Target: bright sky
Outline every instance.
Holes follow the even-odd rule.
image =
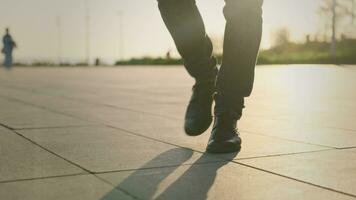
[[[61,53],[64,60],[74,60],[85,59],[85,0],[0,0],[0,31],[8,26],[19,47],[15,55],[21,60],[47,59],[54,60],[58,59],[58,37],[57,19],[60,15],[61,27],[62,48]],[[119,47],[120,35],[119,11],[123,11],[123,54],[125,58],[147,56],[157,56],[164,55],[167,50],[174,49],[174,44],[160,17],[156,0],[88,0],[90,5],[90,53],[92,61],[95,57],[100,57],[109,62],[120,55]],[[271,35],[276,29],[287,26],[291,31],[293,39],[302,41],[305,34],[320,32],[323,28],[316,13],[321,0],[265,0],[264,9],[264,31],[262,47],[267,49],[271,44]],[[204,18],[208,34],[213,36],[222,37],[225,23],[222,13],[223,0],[197,0],[197,3]]]

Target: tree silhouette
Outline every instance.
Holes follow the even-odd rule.
[[[277,30],[276,30],[272,37],[273,42],[273,46],[277,47],[278,46],[282,46],[286,45],[290,43],[290,31],[287,27],[283,27]]]
[[[336,47],[337,39],[336,37],[338,29],[338,22],[345,18],[346,17],[350,16],[352,20],[352,23],[354,23],[355,13],[355,0],[323,0],[322,5],[321,5],[319,10],[320,14],[328,18],[326,19],[331,20],[331,41],[330,52],[332,57],[335,58],[336,56]]]

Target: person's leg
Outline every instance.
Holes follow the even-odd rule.
[[[6,53],[5,56],[4,66],[8,69],[11,68],[12,64],[12,55],[10,53]]]
[[[9,56],[9,67],[10,69],[13,65],[13,57],[11,53]]]
[[[212,119],[211,109],[213,98],[212,99],[215,87],[215,82],[217,73],[216,60],[212,55],[213,46],[205,31],[204,23],[196,5],[195,0],[158,0],[160,12],[165,23],[168,29],[171,34],[179,52],[183,59],[185,67],[191,76],[195,78],[196,83],[193,87],[193,93],[186,112],[185,119],[185,130],[187,134],[192,136],[201,134],[210,126]]]
[[[241,141],[237,135],[236,124],[241,117],[244,106],[244,97],[250,96],[253,87],[255,66],[262,35],[262,8],[263,0],[225,0],[226,4],[224,8],[224,14],[226,21],[226,25],[224,43],[224,51],[222,65],[219,72],[217,80],[217,93],[215,97],[215,120],[211,138],[208,145],[208,151],[215,152],[229,152],[239,150]]]
[[[227,112],[234,114],[236,118],[240,118],[243,107],[243,98],[250,96],[253,87],[255,66],[262,35],[262,8],[263,0],[225,0],[226,4],[224,10],[224,15],[226,19],[226,25],[224,43],[224,51],[222,65],[218,75],[217,86],[218,95],[217,99],[218,103],[216,111],[216,114]]]
[[[212,54],[213,47],[211,42],[205,31],[204,23],[194,0],[158,0],[158,3],[161,15],[168,29],[172,36],[178,50],[181,56],[184,61],[184,65],[191,76],[198,80],[215,79],[217,71],[216,66],[216,61]]]

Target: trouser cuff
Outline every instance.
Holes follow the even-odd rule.
[[[214,97],[215,101],[215,105],[214,112],[215,116],[224,115],[229,115],[235,119],[235,120],[239,120],[240,119],[242,115],[242,111],[244,108],[244,97],[238,97],[230,95],[218,93],[215,93]]]

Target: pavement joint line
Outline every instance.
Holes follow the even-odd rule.
[[[216,163],[221,162],[229,162],[238,164],[261,171],[279,176],[303,183],[311,185],[317,187],[335,192],[349,196],[356,198],[356,195],[351,194],[336,190],[326,187],[311,183],[301,180],[290,177],[270,171],[259,168],[249,165],[238,162],[238,160],[233,160],[229,159],[222,157],[224,158],[218,157],[223,160],[220,161],[216,161]],[[148,139],[167,144],[199,153],[203,154],[205,152],[203,152],[185,147],[163,141],[153,138],[148,137],[140,134],[129,131],[124,129],[109,125],[106,125],[106,126],[129,133],[134,135],[143,137]],[[85,171],[89,174],[95,175],[96,173],[90,171],[71,161],[70,161],[63,157],[51,151],[32,141],[13,130],[11,131],[13,131],[26,139],[40,147],[45,150],[61,158],[74,165],[79,167]],[[273,155],[269,156],[273,158]],[[309,153],[307,152],[302,152],[305,153]],[[283,155],[279,155],[277,156],[281,156]],[[328,149],[331,150],[333,149]],[[297,154],[299,153],[294,153]]]
[[[42,94],[44,93],[41,93],[35,90],[21,87],[10,84],[12,85],[10,85],[6,81],[5,85],[3,81],[0,87],[4,88],[9,89],[9,88],[13,90],[17,90],[24,91],[32,93]]]
[[[299,143],[310,145],[318,146],[330,149],[338,149],[335,147],[324,145],[312,143],[307,142],[303,141],[295,140],[281,137],[277,136],[272,136],[261,133],[258,133],[253,131],[249,131],[245,129],[246,130],[241,129],[241,132],[244,132],[250,134],[260,135],[264,136],[278,139],[283,140]]]
[[[168,166],[160,167],[145,168],[133,169],[124,170],[110,171],[94,173],[92,174],[101,180],[108,183],[109,184],[115,188],[122,190],[126,193],[125,189],[124,191],[121,187],[116,186],[104,179],[97,175],[112,173],[115,173],[133,171],[147,170],[154,169],[169,168],[173,167],[190,166],[205,165],[224,162],[241,165],[245,167],[264,172],[265,173],[270,174],[281,177],[298,182],[316,187],[333,192],[339,193],[348,196],[355,198],[356,198],[356,195],[348,193],[334,189],[309,182],[294,178],[277,173],[250,165],[238,162],[234,160],[228,160],[224,161],[212,161],[201,163],[185,164]],[[130,193],[127,192],[129,195]]]
[[[254,159],[265,158],[270,158],[283,156],[294,155],[312,153],[328,151],[337,150],[339,149],[334,149],[328,148],[330,149],[326,149],[311,151],[307,151],[291,153],[279,154],[261,156],[251,157],[241,158],[227,159],[229,158],[219,156],[219,154],[208,154],[214,157],[216,157],[222,160],[219,161],[213,161],[205,162],[203,163],[227,162],[225,161],[244,160]],[[142,137],[147,139],[177,147],[183,149],[201,154],[205,154],[207,152],[204,152],[186,147],[178,145],[164,141],[149,137],[140,134],[124,129],[109,125],[102,124],[101,126],[105,126],[114,129],[119,130],[125,133],[130,135],[134,135],[138,137]],[[125,171],[130,171],[134,170],[147,169],[145,168],[140,168],[136,169],[118,170],[117,170],[102,172],[89,172],[93,174],[102,173],[107,173]],[[163,168],[175,166],[177,165],[173,165],[171,166],[165,166],[153,167],[156,168]],[[59,127],[64,129],[67,128],[72,128],[70,127]],[[184,165],[194,165],[192,164],[181,164]],[[85,127],[87,126],[82,126]]]
[[[340,130],[350,131],[351,132],[355,132],[356,134],[356,130],[354,129],[347,128],[333,127],[327,127],[330,128]]]
[[[98,83],[100,84],[95,83],[97,84],[91,84],[97,86],[99,86],[98,85],[111,87],[115,87],[115,89],[125,90],[127,92],[131,92],[131,91],[143,93],[154,95],[158,95],[157,94],[156,92],[150,92],[146,90],[140,89],[135,89],[128,87],[122,87],[121,85],[115,84],[107,84],[109,83],[102,84]],[[8,85],[8,82],[6,86],[6,84],[4,84],[1,86],[0,87],[3,87],[5,85],[6,87],[18,89],[25,89],[20,87],[12,85]],[[73,85],[78,85],[83,86],[84,84],[80,82],[71,82],[75,84]],[[38,91],[25,88],[27,89],[25,90],[32,91],[38,93],[39,93]],[[86,83],[85,86],[87,85]]]
[[[52,97],[59,97],[78,102],[85,102],[89,104],[102,106],[114,108],[121,110],[125,110],[133,112],[146,114],[148,115],[166,118],[177,120],[182,120],[179,118],[174,117],[167,115],[163,115],[155,113],[138,110],[129,108],[122,107],[114,105],[108,104],[103,104],[92,101],[83,100],[83,99],[76,98],[60,95],[56,95],[45,93],[41,93],[35,90],[31,90],[29,89],[11,85],[7,85],[7,87],[12,87],[16,89],[16,90],[20,90],[32,93],[46,95]],[[344,130],[356,132],[356,130],[352,129],[344,128],[329,126],[321,126],[325,128],[330,128],[340,130]],[[277,121],[282,121],[287,122],[290,120],[286,119],[281,119],[273,117],[272,120]],[[44,107],[44,109],[54,112],[62,114],[64,114],[64,113],[54,110],[46,109],[48,107]],[[315,126],[313,123],[305,123],[306,125]],[[33,104],[29,104],[33,106],[37,106],[39,105]],[[312,144],[315,145],[319,145],[317,144]],[[335,148],[333,147],[328,147],[331,148]],[[318,146],[322,146],[324,145],[320,145]],[[132,90],[135,91],[137,90]],[[310,143],[305,143],[308,144]],[[329,146],[324,146],[327,147]]]
[[[157,142],[163,143],[181,148],[186,148],[184,149],[192,150],[192,149],[178,145],[161,140],[143,135],[138,133],[133,132],[125,129],[110,125],[100,122],[100,123],[96,125],[91,125],[94,126],[103,125],[108,127],[120,130],[137,136],[146,138],[147,139],[153,140]],[[320,145],[309,143],[307,143],[300,141],[291,140],[277,137],[271,136],[266,135],[249,131],[244,131],[251,134],[255,134],[262,135],[268,137],[277,138],[283,140],[287,140],[294,142],[307,144],[312,145],[319,146],[331,149],[335,149],[335,148],[327,146]],[[62,113],[57,111],[54,112],[57,112],[63,115],[73,117],[78,119],[87,121],[95,123],[97,123],[97,122],[90,120],[84,119],[80,117],[74,115],[70,115],[66,113]],[[287,155],[289,154],[279,154],[274,156],[280,156]],[[204,152],[193,150],[194,151],[200,153],[204,153]],[[268,157],[272,157],[274,155],[268,155]],[[68,128],[66,127],[59,127],[62,128]],[[256,158],[261,158],[259,157],[253,157]],[[260,156],[263,157],[267,157],[265,156]],[[87,126],[82,126],[85,127]],[[302,153],[304,152],[299,152]]]
[[[79,173],[75,174],[71,174],[54,176],[38,177],[34,178],[18,179],[12,180],[0,181],[0,185],[3,184],[9,183],[13,183],[29,181],[45,180],[52,179],[69,177],[84,176],[88,175],[92,175],[100,181],[105,183],[106,184],[107,184],[114,188],[112,189],[118,190],[135,199],[140,199],[138,198],[126,191],[121,188],[115,186],[106,180],[100,177],[95,174],[85,173]]]
[[[56,156],[80,168],[89,174],[96,174],[96,172],[91,171],[77,164],[48,149],[33,141],[24,136],[20,133],[16,132],[16,130],[9,129],[18,135],[29,141],[37,146],[38,146],[48,152],[55,155]],[[118,130],[122,131],[127,134],[134,135],[139,137],[143,137],[147,139],[156,141],[157,142],[163,143],[180,148],[190,151],[202,154],[206,153],[205,152],[201,152],[196,150],[169,143],[145,136],[143,136],[139,134],[137,135],[136,133],[132,132],[112,126],[106,125],[108,127]],[[213,157],[215,157],[220,159],[222,159],[218,161],[204,162],[205,163],[211,163],[228,162],[232,161],[232,159],[228,159],[225,157],[218,157],[217,155],[211,154],[209,154]],[[166,168],[166,166],[160,166],[156,168]],[[188,165],[194,165],[192,164],[185,164]],[[134,170],[133,168],[132,170],[128,170],[130,171]],[[109,173],[110,173],[110,171],[106,172]],[[171,167],[173,166],[168,166]],[[135,169],[138,170],[140,169]]]
[[[78,102],[85,102],[90,104],[114,108],[116,109],[129,111],[139,113],[145,114],[158,117],[167,118],[174,120],[181,120],[180,118],[176,118],[168,115],[163,115],[150,112],[143,111],[129,108],[126,108],[114,105],[108,104],[103,104],[95,102],[66,96],[60,95],[56,95],[45,93],[41,93],[35,90],[31,90],[26,88],[17,87],[12,85],[7,85],[9,88],[13,87],[16,89],[32,93],[45,95],[53,97],[59,97]],[[280,139],[292,141],[294,142],[307,144],[319,146],[329,148],[335,148],[337,147],[333,147],[324,145],[309,143],[301,141],[288,139],[280,137],[272,136],[254,132],[245,130],[245,132],[262,135],[270,137],[274,137]],[[57,110],[50,109],[47,107],[40,107],[40,108],[56,113],[72,117],[90,122],[96,123],[96,122],[81,118],[78,117],[74,115],[70,115],[66,113],[61,112]],[[340,130],[344,130],[356,132],[356,130],[344,128],[327,126],[321,126],[325,128],[330,128]],[[290,120],[284,119],[273,118],[272,120],[277,121],[283,121],[287,122]],[[314,127],[315,125],[312,123],[306,123],[306,124]],[[30,105],[38,107],[38,105],[29,103]],[[24,102],[27,103],[29,102]]]
[[[19,136],[30,142],[35,145],[48,152],[54,155],[75,166],[90,174],[92,174],[93,173],[89,170],[70,160],[62,156],[47,148],[30,139],[26,137],[20,133],[14,130],[10,130],[12,131]]]
[[[136,89],[124,87],[120,87],[120,85],[114,84],[101,84],[99,85],[106,86],[113,86],[117,87],[115,89],[125,90],[126,94],[127,92],[131,94],[134,93],[143,93],[153,95],[160,95],[161,93],[154,92],[150,92],[146,90],[142,89]],[[36,90],[31,89],[17,86],[13,85],[9,85],[7,82],[0,87],[6,86],[3,88],[8,88],[18,90],[39,94],[43,94],[51,96],[58,96],[67,98],[68,97],[61,95],[55,95],[47,93],[42,93]],[[76,84],[82,86],[85,84]],[[148,99],[142,99],[145,100],[150,100]],[[95,84],[96,86],[99,84]],[[70,98],[70,97],[68,98],[69,100]]]
[[[52,179],[55,178],[70,177],[86,175],[91,175],[88,173],[75,173],[73,174],[58,175],[50,176],[39,177],[29,178],[17,179],[1,181],[0,180],[0,184],[10,183],[17,182],[29,181],[38,180]]]
[[[65,113],[60,112],[56,110],[51,109],[47,107],[42,106],[35,104],[24,101],[16,98],[3,96],[4,95],[0,95],[0,98],[3,98],[4,99],[13,101],[21,103],[24,105],[35,107],[43,110],[62,115],[73,117],[73,116],[68,115]]]
[[[232,161],[233,163],[241,165],[246,167],[253,168],[253,169],[265,172],[271,174],[281,177],[285,178],[298,182],[302,183],[316,187],[326,190],[334,192],[345,195],[351,197],[356,198],[356,195],[345,192],[331,188],[324,186],[316,184],[306,181],[305,181],[295,178],[281,174],[268,170],[263,169],[258,167],[255,167],[251,165],[242,163],[237,161]]]
[[[60,97],[65,99],[74,101],[79,102],[84,102],[93,105],[103,106],[111,108],[115,108],[120,110],[124,110],[138,113],[142,113],[145,114],[159,117],[172,119],[176,120],[180,120],[181,119],[177,118],[167,115],[163,115],[150,112],[147,112],[139,110],[127,108],[122,107],[110,104],[106,104],[98,103],[93,101],[89,101],[84,99],[75,98],[61,95],[56,95],[45,93],[41,93],[37,91],[33,90],[30,90],[22,88],[11,86],[9,86],[10,88],[13,87],[17,90],[24,91],[32,93],[46,95],[52,97]],[[37,106],[39,105],[30,103],[26,102],[24,102],[33,106]],[[53,110],[46,109],[49,107],[40,107],[53,112]],[[0,96],[0,97],[4,97],[2,96]]]
[[[344,130],[349,131],[356,132],[356,130],[354,129],[345,128],[332,126],[317,126],[316,123],[304,122],[301,123],[309,126],[319,128],[317,127],[326,128],[340,130]],[[271,119],[269,120],[276,121],[289,122],[293,122],[293,120],[284,119],[282,118],[283,119],[280,118],[272,117],[268,119]],[[262,118],[263,120],[263,117],[257,117],[250,114],[245,115],[248,116],[255,118]],[[356,117],[355,118],[356,120]]]
[[[262,171],[286,178],[296,181],[311,185],[317,187],[321,188],[335,192],[349,196],[356,198],[356,195],[351,194],[336,190],[326,187],[318,185],[301,180],[290,177],[280,174],[266,170],[255,167],[238,162],[238,161],[233,160],[229,162],[231,162]],[[161,142],[172,145],[178,147],[185,148],[190,150],[193,150],[185,147],[181,147],[181,146],[155,139],[146,136],[122,129],[117,127],[109,126],[109,127],[118,129],[124,131],[129,132],[134,135],[144,137],[148,139],[152,139],[156,141]],[[39,106],[34,104],[31,104],[27,102],[20,101],[20,102],[34,106],[53,112],[53,111],[54,110],[47,109],[49,108]],[[35,143],[34,143],[47,151],[56,155],[66,160],[66,159],[50,151]],[[341,129],[345,130],[349,130],[351,129],[346,129],[334,127],[325,127],[328,128]],[[73,116],[66,114],[65,113],[64,115],[78,118],[77,116]],[[84,171],[86,171],[90,174],[95,174],[85,169]],[[64,114],[62,113],[57,112],[59,111],[54,111],[54,112],[58,113],[63,115]],[[7,127],[5,124],[5,127],[10,129],[12,131],[11,127]],[[200,153],[202,153],[202,152],[194,150],[193,151]],[[76,164],[69,161],[71,163],[76,165]],[[118,108],[115,106],[111,106],[116,108]],[[281,119],[277,119],[275,120],[279,120]],[[354,131],[356,130],[352,130],[350,131]],[[30,141],[33,143],[31,139]],[[15,132],[18,134],[20,133]],[[149,114],[151,113],[146,113]],[[20,135],[23,137],[21,134]]]
[[[97,125],[92,124],[94,125],[74,125],[62,126],[58,126],[42,127],[37,127],[21,128],[14,128],[12,129],[18,131],[29,130],[35,130],[52,129],[56,129],[73,128],[78,128],[93,127],[100,126],[99,124]]]
[[[172,143],[166,141],[151,137],[146,136],[139,133],[136,133],[132,131],[118,127],[106,124],[102,124],[104,125],[110,128],[111,128],[125,132],[127,133],[125,134],[129,134],[141,137],[154,141],[162,143],[173,146],[180,148],[187,149],[185,150],[194,151],[202,154],[205,153],[198,150],[190,149],[192,148],[182,146]]]
[[[253,166],[246,165],[245,164],[233,161],[232,162],[242,165],[244,165],[247,167],[250,167],[260,170],[274,174],[280,176],[291,179],[296,180],[294,181],[304,182],[304,181],[296,179],[286,176],[272,172],[270,172],[266,170],[261,169],[253,167]],[[341,193],[347,195],[354,197],[356,197],[355,195],[350,194],[342,192],[335,190],[325,187],[325,189],[329,189],[329,190]],[[313,186],[324,188],[323,186],[319,186],[312,183],[305,182],[306,184],[315,185]]]
[[[205,152],[203,152],[186,147],[164,141],[154,138],[149,137],[141,134],[137,133],[121,128],[103,123],[101,123],[101,124],[106,126],[112,128],[119,130],[141,137],[158,142],[163,143],[177,147],[193,151],[199,153],[203,154]],[[72,117],[79,119],[88,121],[89,120],[83,119],[77,116],[68,115],[67,113],[62,113],[57,111],[53,111],[55,112],[64,115]],[[64,159],[70,162],[73,164],[78,165],[75,163],[73,163],[70,161],[58,155],[53,152],[53,153],[63,159]],[[80,168],[85,169],[88,173],[92,174],[94,173],[80,166]],[[44,148],[46,150],[52,153],[52,152]],[[281,153],[280,155],[276,155],[278,156],[282,156]],[[273,155],[270,155],[270,157],[273,157]],[[224,160],[229,160],[227,159],[221,159]],[[46,110],[49,110],[45,108],[43,108]],[[90,122],[95,122],[93,121],[89,121]],[[34,105],[32,106],[36,106],[38,105]],[[43,148],[43,147],[39,145],[39,146]],[[257,134],[259,133],[254,133]],[[254,157],[257,158],[259,157]],[[234,159],[237,160],[239,159]],[[49,111],[51,111],[50,109]],[[302,151],[301,153],[303,153]],[[297,154],[296,152],[295,154]]]
[[[62,97],[70,100],[81,101],[82,103],[82,99],[75,98],[66,96],[39,92],[36,90],[21,87],[13,85],[9,85],[8,82],[5,86],[11,89],[20,90],[32,93],[40,94],[49,96],[54,97]],[[121,87],[119,88],[128,91],[138,92],[142,93],[157,95],[157,93],[153,92],[147,92],[147,90],[135,89],[125,87]],[[128,108],[118,107],[115,105],[106,104],[102,104],[91,101],[86,101],[86,102],[97,105],[106,105],[112,107],[116,107],[121,109],[126,109]],[[341,129],[353,131],[356,131],[356,130],[351,129],[347,129],[336,127],[334,127],[322,126],[325,127],[337,129]],[[286,119],[282,119],[274,117],[273,116],[272,120],[283,121],[290,121]],[[174,117],[165,115],[161,115],[161,116],[168,117],[175,119]],[[117,85],[111,84],[101,84],[105,86],[106,85],[115,86]],[[133,111],[138,112],[142,112],[134,109],[131,110]],[[147,112],[149,114],[154,114],[155,116],[155,113]],[[251,115],[252,117],[256,117],[255,115]],[[245,114],[248,115],[250,114]]]
[[[145,114],[158,117],[163,118],[168,118],[174,120],[182,120],[179,118],[173,117],[168,115],[164,115],[150,112],[128,108],[126,108],[114,105],[108,104],[98,104],[96,105],[108,106],[106,107],[111,107],[121,110],[131,111],[132,112]]]
[[[252,157],[243,158],[239,158],[229,159],[228,158],[223,156],[218,156],[222,154],[208,154],[217,157],[223,161],[245,160],[249,159],[253,159],[269,157],[276,157],[292,155],[303,154],[320,152],[327,151],[331,151],[336,150],[338,149],[329,148],[328,149],[324,149],[311,151],[307,151],[290,153],[280,154],[269,155]],[[198,150],[187,147],[182,146],[168,142],[154,138],[153,138],[137,133],[124,129],[117,127],[109,125],[106,125],[107,127],[119,130],[127,133],[128,134],[134,135],[140,137],[141,137],[158,142],[174,146],[180,148],[195,152],[198,153],[203,154],[207,153]]]
[[[252,157],[240,158],[228,159],[225,157],[221,157],[216,154],[209,154],[216,157],[220,157],[218,158],[223,160],[220,161],[216,161],[216,162],[220,162],[238,160],[245,160],[252,159],[265,158],[276,157],[292,155],[303,154],[320,152],[336,150],[340,150],[339,149],[335,149],[329,148],[330,149],[326,149],[311,151],[307,151],[291,153],[279,154],[269,155]],[[113,126],[104,124],[101,124],[101,126],[105,126],[114,129],[119,130],[125,133],[130,135],[134,135],[138,137],[142,137],[147,139],[166,144],[180,148],[190,151],[196,152],[197,153],[204,154],[207,152],[201,152],[201,151],[182,146],[171,143],[146,136],[143,135],[138,133],[133,132],[128,130]],[[72,128],[70,127],[59,127],[64,129],[67,128]],[[15,130],[10,129],[10,130],[15,131]],[[349,149],[353,149],[351,148],[346,148]],[[93,173],[97,173],[95,172],[90,172]],[[161,167],[165,167],[167,166],[163,166]],[[6,126],[3,127],[7,128]]]
[[[1,123],[0,122],[0,126],[4,127],[5,128],[13,131],[14,129],[11,127],[5,124]]]
[[[171,117],[173,116],[164,115],[148,112],[143,111],[134,109],[117,106],[117,105],[97,103],[97,102],[85,100],[77,98],[70,97],[61,95],[54,95],[46,93],[35,93],[45,95],[52,97],[60,97],[65,99],[74,101],[79,102],[84,102],[93,105],[102,106],[112,108],[116,108],[116,109],[129,111],[137,113],[141,113],[145,114],[159,117],[164,118],[168,118],[176,120],[180,120],[179,118]],[[40,107],[42,108],[53,112],[54,111],[58,113],[58,111],[56,110],[48,109],[48,107]],[[26,102],[27,103],[33,106],[39,106],[39,105]],[[59,113],[63,114],[62,112]]]
[[[58,111],[59,110],[54,110],[46,107],[40,106],[36,104],[26,102],[15,98],[7,97],[0,95],[0,98],[3,98],[9,100],[13,100],[21,103],[25,105],[28,105],[36,107],[44,110],[49,111],[53,113],[60,114],[62,115],[71,117],[89,122],[96,123],[98,123],[95,121],[86,119],[79,117],[75,115],[71,115],[67,113]],[[164,118],[167,118],[167,116],[162,115],[158,115],[150,113],[143,112],[130,109],[124,108],[119,107],[106,104],[101,104],[93,103],[93,105],[109,106],[118,109],[125,110],[133,112],[146,114]],[[64,96],[60,96],[65,98],[69,99],[68,98]],[[79,101],[79,99],[74,99],[77,101]],[[92,103],[91,101],[90,103]]]
[[[19,100],[15,98],[10,98],[0,95],[0,98],[5,98],[5,99],[17,101],[22,103],[26,105],[29,105],[55,113],[57,113],[66,116],[72,117],[77,119],[84,120],[89,122],[98,123],[92,120],[83,119],[83,118],[76,116],[70,115],[66,113],[59,112],[55,110],[54,111],[47,108],[30,103]],[[172,143],[167,143],[167,142],[152,138],[139,134],[123,129],[113,126],[101,122],[97,125],[102,125],[119,130],[124,131],[127,133],[130,133],[137,136],[144,137],[144,138],[152,140],[170,145],[172,145],[180,148],[184,148],[189,150],[193,150],[186,147],[179,146]],[[23,137],[29,140],[29,139],[25,137],[21,134],[17,132],[12,128],[9,130],[11,130]],[[48,151],[50,151],[49,150],[36,143],[31,140],[30,141],[32,142]],[[88,170],[86,169],[84,170],[90,173],[92,173]],[[202,153],[204,152],[197,151],[197,152]],[[62,156],[60,156],[63,160],[64,158],[61,157]]]
[[[356,149],[356,146],[352,146],[354,147],[348,147],[336,148],[339,150],[345,150],[352,149]]]
[[[323,152],[330,151],[336,151],[339,149],[320,149],[322,150],[307,151],[297,152],[291,153],[277,154],[261,156],[250,157],[240,158],[233,159],[234,161],[247,160],[257,159],[264,158],[270,158],[286,156],[296,155],[303,154],[307,154]]]
[[[124,193],[125,194],[133,198],[133,199],[142,200],[144,199],[142,199],[137,197],[124,189],[120,187],[116,186],[110,182],[105,179],[100,177],[101,176],[98,176],[95,174],[92,175],[94,176],[101,181],[109,185],[114,189]]]
[[[38,108],[49,112],[72,118],[77,119],[88,122],[92,123],[94,124],[89,124],[84,126],[95,126],[102,125],[101,121],[100,123],[99,123],[93,120],[89,120],[81,117],[79,117],[75,115],[71,115],[67,113],[63,112],[62,112],[45,107],[30,103],[14,98],[10,98],[0,95],[0,98],[4,98],[4,99],[16,101],[22,103],[22,104]],[[13,128],[10,129],[14,130]]]

